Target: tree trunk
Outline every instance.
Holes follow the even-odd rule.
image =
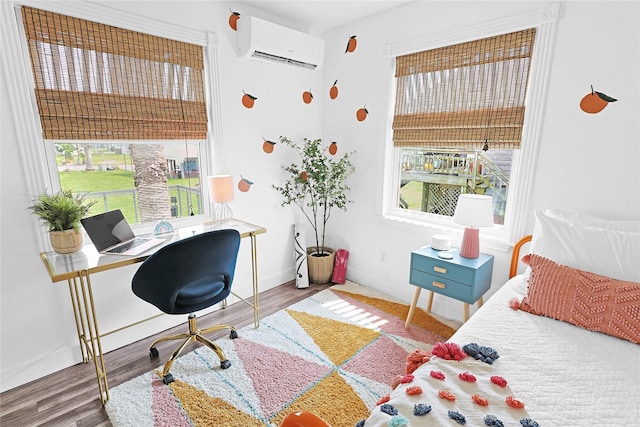
[[[167,177],[167,168],[163,145],[155,144],[131,144],[130,147],[132,160],[134,168],[134,183],[137,190],[139,207],[142,222],[150,222],[162,219],[170,218],[171,214],[170,207],[170,201]]]
[[[91,146],[89,145],[85,145],[84,147],[85,161],[85,170],[90,171],[96,170],[93,164],[92,157]]]

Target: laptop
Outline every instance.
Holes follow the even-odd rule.
[[[149,237],[136,236],[120,210],[114,210],[81,219],[81,222],[89,237],[99,253],[105,254],[135,256],[144,252],[155,246],[162,244],[166,240]]]

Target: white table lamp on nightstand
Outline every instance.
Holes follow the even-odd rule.
[[[213,218],[216,220],[224,220],[232,218],[233,215],[228,203],[232,201],[234,196],[233,179],[231,175],[216,175],[208,177],[208,184],[210,200],[213,205]]]
[[[453,219],[458,224],[466,225],[460,250],[460,256],[473,259],[478,258],[480,254],[479,245],[479,231],[478,227],[489,227],[493,225],[493,201],[492,196],[471,194],[460,194]]]

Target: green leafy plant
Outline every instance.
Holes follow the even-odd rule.
[[[282,206],[297,205],[311,225],[315,233],[315,245],[317,254],[322,255],[324,245],[327,223],[330,219],[332,208],[337,208],[345,211],[350,201],[346,195],[350,188],[345,181],[351,173],[355,172],[355,168],[351,162],[351,158],[355,151],[347,153],[336,160],[328,151],[328,147],[323,147],[321,139],[304,139],[302,144],[296,143],[281,135],[280,143],[294,149],[299,157],[299,161],[283,167],[287,174],[283,186],[273,185],[273,188],[283,196]]]
[[[75,195],[69,190],[62,190],[57,193],[53,194],[44,193],[35,198],[31,207],[32,212],[48,225],[50,231],[62,231],[70,229],[78,229],[80,225],[80,221],[88,212],[91,207],[98,202],[97,200],[85,201],[85,195]]]

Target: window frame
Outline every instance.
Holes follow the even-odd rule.
[[[22,25],[20,7],[29,6],[96,22],[199,45],[204,48],[205,74],[205,99],[208,119],[207,138],[200,144],[201,179],[225,168],[224,157],[217,154],[222,152],[221,103],[219,98],[218,47],[218,38],[215,33],[199,31],[125,12],[104,5],[80,3],[63,3],[33,0],[2,2],[2,25],[3,49],[7,58],[4,69],[10,89],[8,96],[12,99],[17,140],[25,182],[29,198],[45,191],[56,191],[61,188],[55,158],[54,141],[43,138],[34,91],[34,85],[26,39]],[[202,191],[204,214],[192,217],[172,220],[178,226],[210,219],[211,211],[208,192]],[[33,224],[39,231],[37,235],[38,245],[42,251],[50,250],[47,232],[34,217]],[[153,224],[133,225],[137,232],[149,232]],[[122,139],[113,143],[127,143]]]
[[[418,226],[428,227],[442,231],[462,230],[462,227],[454,223],[451,217],[402,209],[397,206],[399,191],[402,147],[394,147],[392,126],[395,107],[395,57],[403,55],[423,51],[535,27],[537,31],[529,76],[529,85],[527,91],[526,112],[520,149],[514,150],[509,191],[504,225],[496,225],[482,231],[482,235],[489,243],[505,250],[524,234],[532,203],[527,196],[531,192],[540,143],[550,70],[556,31],[557,22],[560,16],[560,4],[552,4],[539,9],[506,18],[467,27],[434,37],[388,45],[388,107],[384,149],[382,155],[382,174],[379,188],[382,188],[378,203],[378,211],[383,219]]]

